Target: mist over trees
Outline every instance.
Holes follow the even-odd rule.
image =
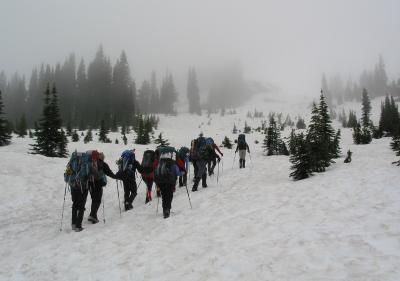
[[[361,97],[359,93],[365,88],[368,92],[370,97],[373,98],[383,96],[389,94],[393,96],[400,97],[400,78],[396,81],[389,82],[385,67],[383,56],[379,56],[378,61],[373,69],[363,71],[360,76],[358,83],[349,76],[345,82],[339,74],[338,74],[328,79],[325,74],[322,75],[321,86],[326,96],[326,100],[329,106],[337,104],[341,104],[347,101],[361,101]]]
[[[175,105],[179,97],[173,75],[170,71],[166,71],[159,84],[157,74],[153,71],[149,77],[137,84],[132,76],[126,53],[123,50],[117,60],[113,64],[101,45],[90,62],[86,62],[82,57],[78,60],[75,54],[70,54],[62,63],[58,63],[54,66],[44,64],[33,68],[29,79],[16,73],[8,78],[4,71],[0,72],[0,88],[3,92],[4,112],[11,124],[18,124],[23,116],[26,120],[28,128],[32,128],[41,116],[43,104],[43,94],[48,83],[57,85],[60,114],[63,126],[82,130],[90,128],[99,128],[102,120],[107,127],[116,126],[134,126],[137,119],[136,114],[178,114]],[[212,69],[211,74],[200,82],[195,67],[189,67],[186,86],[186,95],[188,103],[188,112],[201,115],[202,108],[211,111],[239,106],[247,99],[248,87],[244,79],[242,67],[239,63],[228,63],[222,67]],[[208,96],[206,101],[201,104],[200,87]]]

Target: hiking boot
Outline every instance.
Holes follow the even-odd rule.
[[[202,184],[203,189],[204,188],[207,188],[209,186],[206,184]]]
[[[164,219],[168,218],[170,215],[170,210],[169,209],[165,209],[164,211],[163,209],[163,215]]]
[[[131,204],[125,204],[125,211],[127,211],[133,209],[133,205]]]
[[[76,232],[81,232],[83,229],[83,227],[81,226],[76,226],[74,230]]]
[[[192,190],[192,192],[194,192],[198,190],[197,187],[193,187]]]
[[[76,225],[75,224],[71,224],[71,229],[74,230],[76,229]]]
[[[95,216],[89,215],[88,220],[88,221],[93,223],[94,224],[98,223],[99,221],[97,217]]]

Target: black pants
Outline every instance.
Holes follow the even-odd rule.
[[[196,167],[195,179],[194,184],[192,190],[197,190],[198,185],[200,181],[200,178],[202,181],[202,185],[203,187],[207,187],[206,178],[207,180],[207,161],[205,160],[197,160],[196,163]]]
[[[136,181],[133,179],[125,179],[123,180],[124,192],[124,202],[125,206],[127,206],[131,205],[137,194],[137,188]]]
[[[71,196],[73,204],[72,205],[72,224],[76,226],[77,227],[81,227],[85,209],[86,199],[87,201],[88,190],[86,186],[81,188],[80,186],[78,187],[71,188]]]
[[[97,218],[97,212],[101,204],[102,197],[103,193],[103,189],[100,184],[91,182],[89,182],[89,190],[92,202],[91,205],[91,209],[90,216]]]
[[[161,194],[162,198],[162,204],[163,210],[170,210],[173,197],[173,190],[175,186],[175,184],[171,185],[172,184],[162,184],[164,185],[160,185]]]
[[[208,171],[209,175],[213,174],[215,166],[216,166],[216,158],[212,158],[214,159],[209,160],[207,164],[208,166]]]

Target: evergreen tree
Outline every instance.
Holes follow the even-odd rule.
[[[265,152],[267,152],[267,156],[273,155],[277,155],[278,153],[278,141],[280,132],[277,128],[277,125],[273,115],[271,115],[270,118],[269,122],[269,126],[267,129],[264,141],[264,143],[263,147]]]
[[[232,131],[233,134],[237,134],[238,131],[235,123]]]
[[[23,114],[20,119],[16,125],[16,132],[18,136],[23,138],[24,137],[27,135],[27,124],[25,116],[25,114]]]
[[[296,124],[296,128],[299,129],[306,129],[306,125],[304,121],[304,119],[299,116],[298,119],[297,123]]]
[[[157,83],[156,73],[153,71],[151,75],[150,86],[150,95],[151,95],[149,108],[149,112],[156,113],[160,112],[160,100],[158,88]]]
[[[68,136],[72,136],[72,126],[70,120],[69,120],[67,124],[66,131],[66,135]]]
[[[353,136],[353,140],[354,144],[361,144],[362,139],[361,124],[358,122],[356,126],[354,127]]]
[[[99,141],[105,143],[110,143],[111,141],[107,136],[108,132],[108,128],[107,128],[104,120],[101,120],[101,124],[99,134]]]
[[[350,110],[347,125],[348,128],[354,128],[356,127],[358,122],[357,123],[357,118],[355,112]]]
[[[165,77],[163,80],[161,88],[160,99],[160,103],[162,106],[160,113],[171,114],[175,114],[176,112],[174,108],[174,104],[177,100],[178,94],[177,94],[173,80],[172,74],[168,72],[167,72]]]
[[[340,129],[338,129],[333,140],[332,148],[332,152],[333,158],[339,158],[341,153],[340,147],[340,143],[341,133]]]
[[[79,135],[77,131],[78,130],[74,130],[72,134],[72,142],[78,142],[79,140]]]
[[[167,139],[163,139],[162,134],[161,132],[158,136],[158,138],[154,140],[154,143],[158,145],[159,146],[168,146],[170,145]]]
[[[296,143],[296,148],[293,152],[290,157],[290,162],[292,163],[291,170],[294,170],[289,175],[295,180],[299,180],[307,178],[311,175],[312,168],[310,154],[307,140],[301,132],[298,136],[295,136],[296,139],[292,142]]]
[[[370,118],[371,106],[369,97],[366,89],[363,89],[362,96],[362,112],[361,123],[362,127],[369,128],[371,124]]]
[[[122,137],[124,145],[127,145],[127,141],[128,141],[126,136],[127,135],[123,134],[123,139]]]
[[[321,147],[322,139],[321,130],[320,125],[321,127],[321,122],[319,112],[317,105],[313,102],[312,110],[312,114],[306,137],[306,141],[308,145],[310,153],[311,165],[311,170],[314,172],[320,172],[325,171],[325,166]]]
[[[118,131],[118,127],[117,120],[116,116],[114,115],[111,126],[111,132],[116,132]]]
[[[49,84],[47,87],[45,93],[43,113],[38,125],[36,125],[35,131],[36,143],[32,145],[32,154],[40,154],[49,157],[67,157],[67,149],[66,151],[67,141],[66,136],[64,132],[61,128],[62,124],[62,121],[59,114],[58,104],[57,93],[55,85],[53,87],[52,93],[50,94]]]
[[[151,124],[149,130],[149,120],[140,115],[138,121],[137,137],[135,141],[136,144],[146,144],[150,143],[150,138],[149,133],[151,129]]]
[[[243,131],[246,135],[247,134],[251,132],[251,127],[249,126],[248,125],[246,121],[245,124]]]
[[[331,125],[332,122],[328,111],[328,107],[325,101],[323,94],[321,92],[319,108],[320,122],[321,145],[320,150],[321,148],[321,158],[325,166],[326,167],[330,166],[334,151],[333,145],[333,141],[335,137],[335,133]]]
[[[379,124],[379,133],[381,136],[384,135],[393,136],[398,127],[400,118],[399,117],[399,113],[398,108],[394,101],[393,96],[389,99],[389,96],[386,96],[385,101],[385,102],[381,104],[381,112]]]
[[[85,144],[92,141],[93,139],[92,131],[93,130],[89,129],[84,137],[84,142]]]
[[[3,111],[3,107],[4,107],[2,99],[2,93],[0,89],[0,146],[4,146],[10,144],[11,136],[12,135],[8,132],[7,125],[7,121],[3,116],[4,112]]]
[[[230,140],[226,135],[222,143],[223,147],[224,147],[228,149],[232,149],[232,144]]]
[[[200,98],[199,94],[199,90],[195,68],[189,68],[188,76],[187,89],[187,96],[189,103],[189,113],[193,114],[194,113],[201,115]]]

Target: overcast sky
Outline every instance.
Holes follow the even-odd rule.
[[[87,63],[92,59],[97,48],[102,43],[106,52],[114,62],[123,48],[127,53],[134,78],[140,82],[153,69],[164,70],[168,67],[175,75],[185,77],[188,65],[194,65],[200,68],[223,61],[240,60],[244,67],[246,76],[275,84],[287,91],[303,93],[316,90],[320,86],[321,72],[325,72],[329,75],[339,72],[346,78],[352,72],[357,80],[361,70],[373,67],[381,53],[384,57],[389,78],[400,78],[400,1],[396,0],[259,0],[65,0],[0,0],[0,68],[9,73],[18,71],[29,76],[32,66],[45,62],[53,64],[62,60],[71,52],[84,57]]]

